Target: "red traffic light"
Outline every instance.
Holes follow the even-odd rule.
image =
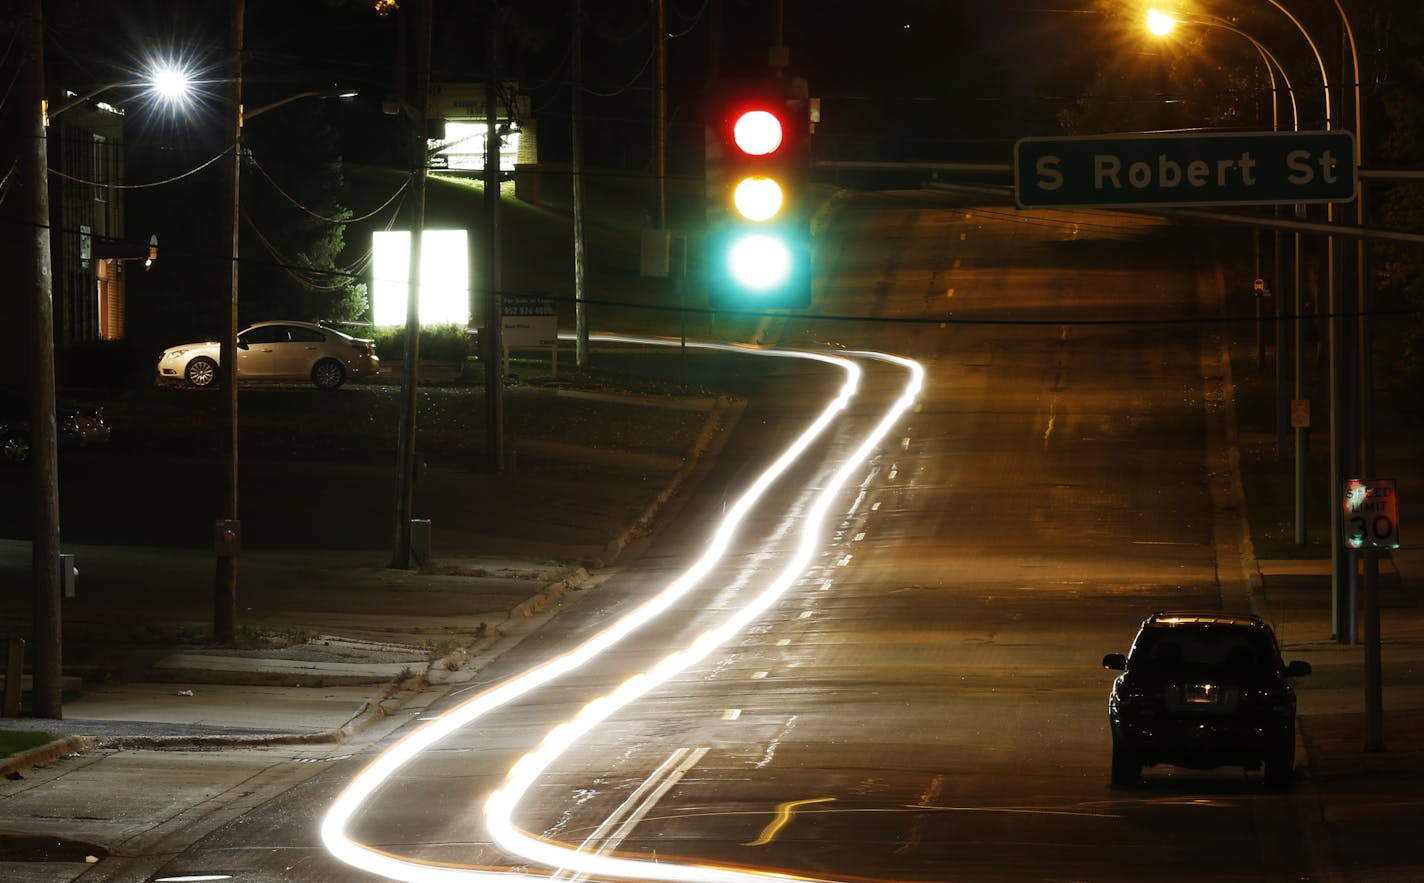
[[[784,135],[782,122],[776,115],[766,110],[758,109],[744,112],[738,115],[733,126],[733,140],[737,147],[746,154],[756,156],[765,156],[775,152],[782,144]]]

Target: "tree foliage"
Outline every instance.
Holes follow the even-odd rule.
[[[344,224],[353,214],[342,202],[344,188],[341,153],[335,130],[325,122],[319,101],[303,101],[284,106],[245,127],[244,142],[250,153],[243,172],[243,240],[242,305],[245,319],[256,320],[276,317],[309,320],[351,321],[369,318],[368,288],[340,263],[346,245]]]
[[[1414,0],[1376,0],[1365,8],[1362,28],[1373,63],[1370,87],[1372,113],[1367,124],[1371,140],[1366,144],[1375,164],[1386,169],[1417,168],[1424,151],[1424,9]],[[1419,310],[1424,309],[1424,251],[1419,246],[1391,244],[1375,247],[1376,305],[1381,311],[1400,312],[1399,317],[1374,324],[1383,339],[1375,351],[1389,354],[1394,363],[1393,382],[1415,391],[1424,380],[1424,321]],[[1388,228],[1424,232],[1424,185],[1398,181],[1382,189],[1375,201],[1378,224]]]

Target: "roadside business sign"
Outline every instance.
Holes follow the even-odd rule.
[[[1347,479],[1342,484],[1342,525],[1345,546],[1351,549],[1372,548],[1397,549],[1400,545],[1396,483],[1394,479]]]
[[[502,326],[501,330],[503,346],[506,350],[553,347],[557,346],[557,303],[552,297],[535,294],[523,294],[505,293],[501,297]]]
[[[1356,198],[1355,136],[1346,130],[1329,132],[1134,134],[1052,138],[1031,137],[1017,141],[1014,152],[1015,197],[1020,208],[1242,205],[1347,202]]]

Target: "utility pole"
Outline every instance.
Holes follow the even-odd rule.
[[[485,274],[487,296],[484,333],[486,416],[487,469],[490,474],[500,474],[504,471],[502,373],[502,326],[499,205],[500,189],[500,138],[498,128],[498,50],[501,13],[498,0],[491,0],[488,29],[488,70],[486,86],[487,134],[484,175],[487,248]]]
[[[655,153],[657,185],[657,211],[656,216],[657,230],[667,231],[666,186],[667,95],[667,69],[666,0],[655,0],[656,10],[656,24],[655,47],[656,57],[655,110]]]
[[[576,352],[576,365],[585,370],[589,365],[589,329],[584,287],[585,276],[583,216],[582,159],[583,155],[582,108],[583,81],[582,62],[582,0],[573,0],[572,42],[571,133],[571,172],[573,228]]]
[[[62,621],[60,579],[60,534],[53,313],[53,289],[48,185],[42,0],[29,0],[28,54],[25,75],[26,116],[31,136],[23,154],[25,188],[34,255],[35,277],[30,291],[29,330],[31,380],[31,462],[34,497],[32,556],[33,622],[32,710],[36,717],[62,719]]]
[[[221,449],[224,469],[220,515],[215,528],[215,548],[216,562],[213,631],[215,643],[230,645],[236,640],[237,558],[242,540],[238,510],[238,395],[236,379],[236,338],[238,326],[240,210],[240,185],[242,118],[242,57],[244,49],[245,0],[231,0],[229,77],[231,88],[226,142],[231,150],[225,173],[226,209],[223,227],[230,246],[230,270],[228,290],[219,310],[223,320],[223,335],[220,342],[219,367],[223,404]]]
[[[429,106],[433,5],[431,0],[423,0],[418,35],[415,117],[415,131],[412,148],[414,168],[412,211],[413,215],[407,273],[407,302],[404,352],[402,364],[401,403],[397,426],[395,500],[391,568],[406,569],[412,565],[411,550],[417,416],[420,322],[420,302],[427,173],[427,141]]]

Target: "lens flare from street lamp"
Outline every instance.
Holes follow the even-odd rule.
[[[180,102],[188,97],[192,88],[192,78],[186,71],[171,65],[163,64],[155,67],[150,76],[150,81],[155,92],[166,100]]]
[[[1175,28],[1176,20],[1171,14],[1157,9],[1150,9],[1147,14],[1147,26],[1149,31],[1156,36],[1165,36]]]

